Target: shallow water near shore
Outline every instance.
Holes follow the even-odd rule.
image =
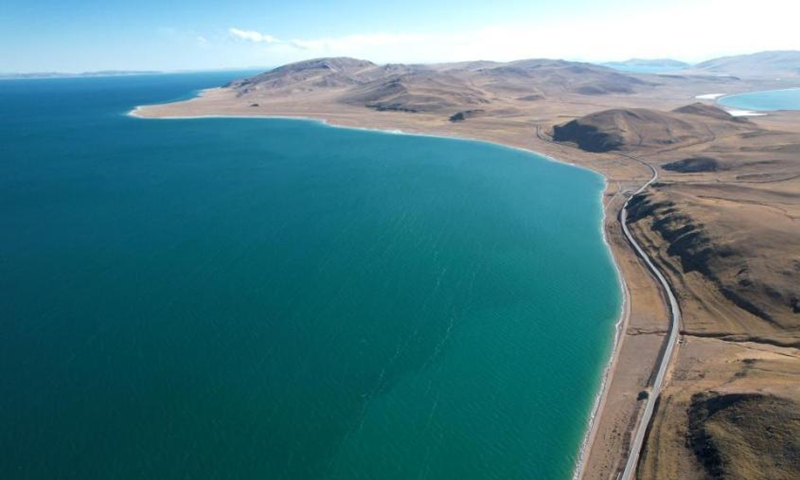
[[[777,90],[769,91],[753,92],[722,97],[718,99],[719,104],[744,110],[759,111],[800,110],[800,88]]]
[[[521,151],[485,143],[334,128],[310,121],[269,119],[144,120],[124,115],[136,105],[168,101],[236,78],[235,72],[108,78],[7,81],[0,84],[0,209],[4,226],[0,241],[0,422],[0,478],[123,479],[165,478],[264,479],[570,479],[611,344],[622,298],[616,272],[602,232],[601,176]]]

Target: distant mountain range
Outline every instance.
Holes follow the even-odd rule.
[[[767,51],[753,54],[723,57],[710,60],[697,64],[695,68],[715,73],[732,75],[742,77],[775,77],[800,76],[800,51]]]
[[[387,65],[381,68],[381,74],[422,72],[433,70],[439,72],[444,70],[479,71],[485,72],[494,69],[494,74],[501,71],[518,73],[533,66],[540,72],[554,72],[567,66],[571,68],[570,74],[583,72],[592,77],[608,77],[609,72],[600,72],[592,67],[606,67],[628,73],[663,73],[680,70],[685,74],[704,74],[725,75],[748,78],[767,78],[800,77],[800,51],[766,51],[758,53],[715,58],[694,65],[670,58],[652,59],[633,58],[623,61],[617,61],[594,64],[547,59],[526,60],[506,63],[487,61],[465,62],[434,65]],[[14,73],[0,73],[0,79],[53,78],[70,77],[93,77],[158,74],[165,72],[148,70],[105,70],[77,73],[53,72]],[[286,69],[303,69],[314,65],[309,63],[321,60],[318,59],[289,65],[272,71],[286,73]],[[614,91],[616,87],[611,87],[607,82],[600,90]],[[587,81],[584,86],[584,91],[595,82]],[[335,62],[342,59],[322,59]],[[371,72],[372,76],[378,73],[377,69]],[[393,67],[398,72],[389,72]],[[628,84],[624,89],[631,89]]]
[[[766,52],[757,54],[714,59],[694,66],[672,59],[632,59],[616,64],[634,68],[630,70],[595,64],[547,59],[530,59],[507,62],[480,61],[436,64],[382,64],[346,57],[313,59],[289,64],[252,77],[236,80],[227,85],[242,100],[255,107],[268,103],[300,101],[307,105],[336,103],[348,106],[366,107],[380,111],[415,112],[436,112],[447,116],[455,122],[486,115],[488,109],[514,111],[522,104],[569,97],[581,102],[581,97],[592,96],[641,94],[664,88],[684,88],[690,84],[699,91],[703,83],[713,85],[713,90],[726,91],[723,85],[745,81],[772,81],[776,78],[793,78],[800,75],[800,52]]]
[[[617,62],[606,62],[601,65],[632,73],[665,73],[670,70],[681,70],[685,73],[725,75],[747,78],[775,78],[800,76],[800,51],[768,51],[757,53],[716,58],[693,65],[672,59],[633,59]]]
[[[690,66],[690,64],[680,61],[672,59],[646,59],[635,58],[624,61],[602,63],[602,65],[613,68],[624,69],[635,69],[639,68],[650,69],[682,69]]]
[[[75,77],[95,77],[116,76],[139,75],[157,74],[163,72],[157,71],[129,71],[107,70],[105,71],[97,71],[77,73],[53,72],[12,73],[0,73],[0,78],[8,79],[50,78]]]
[[[453,121],[480,114],[485,105],[519,101],[534,102],[550,96],[569,95],[594,96],[613,94],[630,94],[655,88],[657,83],[593,64],[544,59],[532,59],[503,63],[482,61],[425,65],[408,65],[398,64],[378,65],[368,61],[341,57],[315,59],[286,65],[256,76],[231,82],[228,87],[236,91],[238,96],[255,104],[273,99],[288,99],[301,95],[310,101],[317,96],[333,95],[338,103],[353,106],[364,106],[381,111],[424,112],[440,111],[455,114]]]

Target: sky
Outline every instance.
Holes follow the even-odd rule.
[[[526,58],[557,58],[595,62],[643,58],[670,58],[693,62],[720,56],[771,50],[800,50],[800,34],[797,29],[800,7],[798,0],[669,0],[392,0],[0,0],[0,72],[76,72],[106,70],[193,70],[276,66],[294,61],[325,56],[350,56],[382,63],[424,63],[472,60],[510,60]]]

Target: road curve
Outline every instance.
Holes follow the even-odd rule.
[[[668,301],[671,320],[668,337],[664,346],[660,363],[648,397],[644,412],[637,426],[625,467],[619,480],[631,480],[635,473],[647,429],[651,422],[657,400],[661,392],[666,374],[674,353],[677,342],[681,319],[681,312],[675,295],[668,281],[637,242],[627,226],[627,208],[632,198],[646,189],[659,178],[657,170],[650,164],[636,157],[625,154],[619,154],[647,166],[652,172],[652,178],[626,200],[620,212],[620,222],[625,236],[653,275],[658,281],[665,296]]]
[[[640,257],[659,284],[662,291],[668,302],[669,312],[671,317],[668,337],[664,346],[657,372],[648,396],[644,412],[638,422],[633,436],[624,470],[618,475],[617,480],[631,480],[634,476],[643,445],[646,433],[652,419],[656,403],[661,392],[666,375],[677,345],[681,319],[681,313],[677,299],[669,283],[663,274],[655,265],[630,232],[627,223],[627,208],[632,198],[645,190],[658,179],[658,171],[649,163],[633,155],[617,152],[615,153],[638,162],[650,169],[653,176],[627,199],[620,210],[619,219],[624,235],[636,253]],[[537,138],[550,143],[556,143],[543,137],[540,127],[536,126]]]

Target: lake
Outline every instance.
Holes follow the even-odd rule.
[[[0,214],[4,223],[0,240],[0,422],[0,477],[11,479],[139,479],[168,478],[249,479],[569,479],[610,350],[621,303],[619,280],[602,233],[602,176],[529,153],[486,143],[335,128],[311,121],[268,119],[143,120],[125,115],[135,105],[169,101],[253,72],[219,72],[108,78],[53,79],[0,81]]]
[[[746,93],[721,97],[717,100],[722,105],[746,110],[763,111],[792,110],[800,110],[800,88]]]

